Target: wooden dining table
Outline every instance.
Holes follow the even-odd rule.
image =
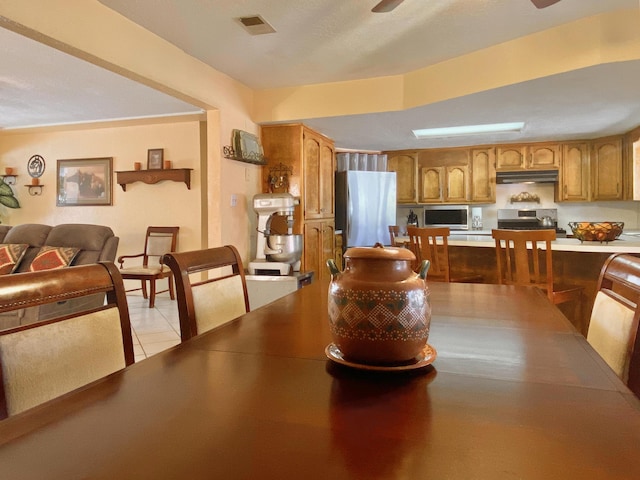
[[[81,389],[0,422],[0,479],[386,479],[640,479],[640,403],[545,295],[534,288],[483,284],[429,283],[433,313],[429,344],[438,352],[435,361],[424,368],[371,371],[342,365],[326,358],[325,349],[332,341],[328,325],[326,283],[316,282],[223,326],[135,364]]]

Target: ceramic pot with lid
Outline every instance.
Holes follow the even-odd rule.
[[[425,347],[429,334],[431,318],[431,309],[426,278],[429,262],[424,260],[419,275],[410,268],[416,257],[410,250],[403,248],[384,247],[377,243],[375,247],[358,247],[349,249],[344,253],[345,269],[341,273],[331,259],[327,263],[332,275],[328,296],[328,308],[330,328],[334,342],[346,359],[358,363],[374,365],[395,365],[415,359]]]

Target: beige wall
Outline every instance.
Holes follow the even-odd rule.
[[[5,224],[36,223],[97,223],[110,226],[120,238],[119,254],[139,253],[142,246],[142,239],[147,225],[177,225],[181,228],[179,240],[180,250],[198,249],[204,246],[231,243],[237,246],[247,261],[252,244],[249,238],[255,215],[247,204],[260,187],[259,167],[222,158],[219,167],[221,182],[209,181],[211,189],[202,191],[202,178],[208,168],[207,160],[201,160],[201,144],[207,131],[198,115],[177,121],[158,120],[156,124],[150,120],[143,124],[115,124],[97,128],[93,126],[27,130],[19,133],[5,132],[0,135],[0,167],[14,167],[18,176],[14,191],[21,204],[21,209],[10,209],[0,205],[0,221]],[[56,206],[56,168],[58,159],[113,157],[113,170],[133,170],[133,162],[140,161],[146,169],[146,156],[148,148],[164,148],[165,159],[171,160],[174,168],[192,168],[190,191],[184,183],[165,181],[152,185],[139,182],[128,185],[126,193],[116,182],[115,172],[113,176],[112,206]],[[45,158],[46,168],[41,180],[43,186],[42,195],[30,196],[25,184],[30,183],[26,168],[28,158],[37,153]],[[218,204],[222,204],[218,231],[212,235],[221,237],[221,243],[207,239],[208,211],[218,209]],[[229,205],[232,193],[238,198],[237,208]]]
[[[13,166],[19,176],[14,191],[21,204],[21,209],[0,208],[0,219],[4,224],[39,223],[53,224],[68,223],[96,223],[110,226],[120,238],[119,254],[139,253],[143,245],[144,231],[147,225],[179,225],[181,229],[179,238],[181,249],[199,248],[200,210],[199,121],[193,120],[176,123],[90,129],[79,129],[3,135],[0,139],[0,155],[2,166]],[[128,185],[126,193],[115,182],[117,177],[113,174],[112,206],[56,206],[56,187],[57,159],[113,157],[113,170],[133,170],[133,162],[140,161],[146,169],[146,157],[148,148],[163,148],[165,157],[177,168],[193,168],[191,191],[182,183],[166,181],[153,185],[138,182]],[[30,156],[37,153],[45,158],[46,170],[40,179],[43,186],[42,195],[30,196],[24,184],[30,183],[26,165]]]

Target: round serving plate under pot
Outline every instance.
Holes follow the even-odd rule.
[[[334,342],[347,360],[363,364],[380,365],[395,365],[414,360],[424,349],[428,339],[431,317],[431,309],[426,278],[429,262],[424,260],[419,275],[410,268],[416,259],[410,250],[404,248],[384,247],[377,243],[375,247],[358,247],[349,249],[344,253],[345,269],[341,273],[331,259],[327,263],[332,275],[328,296],[328,308],[330,328]]]

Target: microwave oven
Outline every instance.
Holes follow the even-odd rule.
[[[470,230],[470,207],[467,205],[426,205],[424,208],[424,227],[448,227],[452,230]]]

